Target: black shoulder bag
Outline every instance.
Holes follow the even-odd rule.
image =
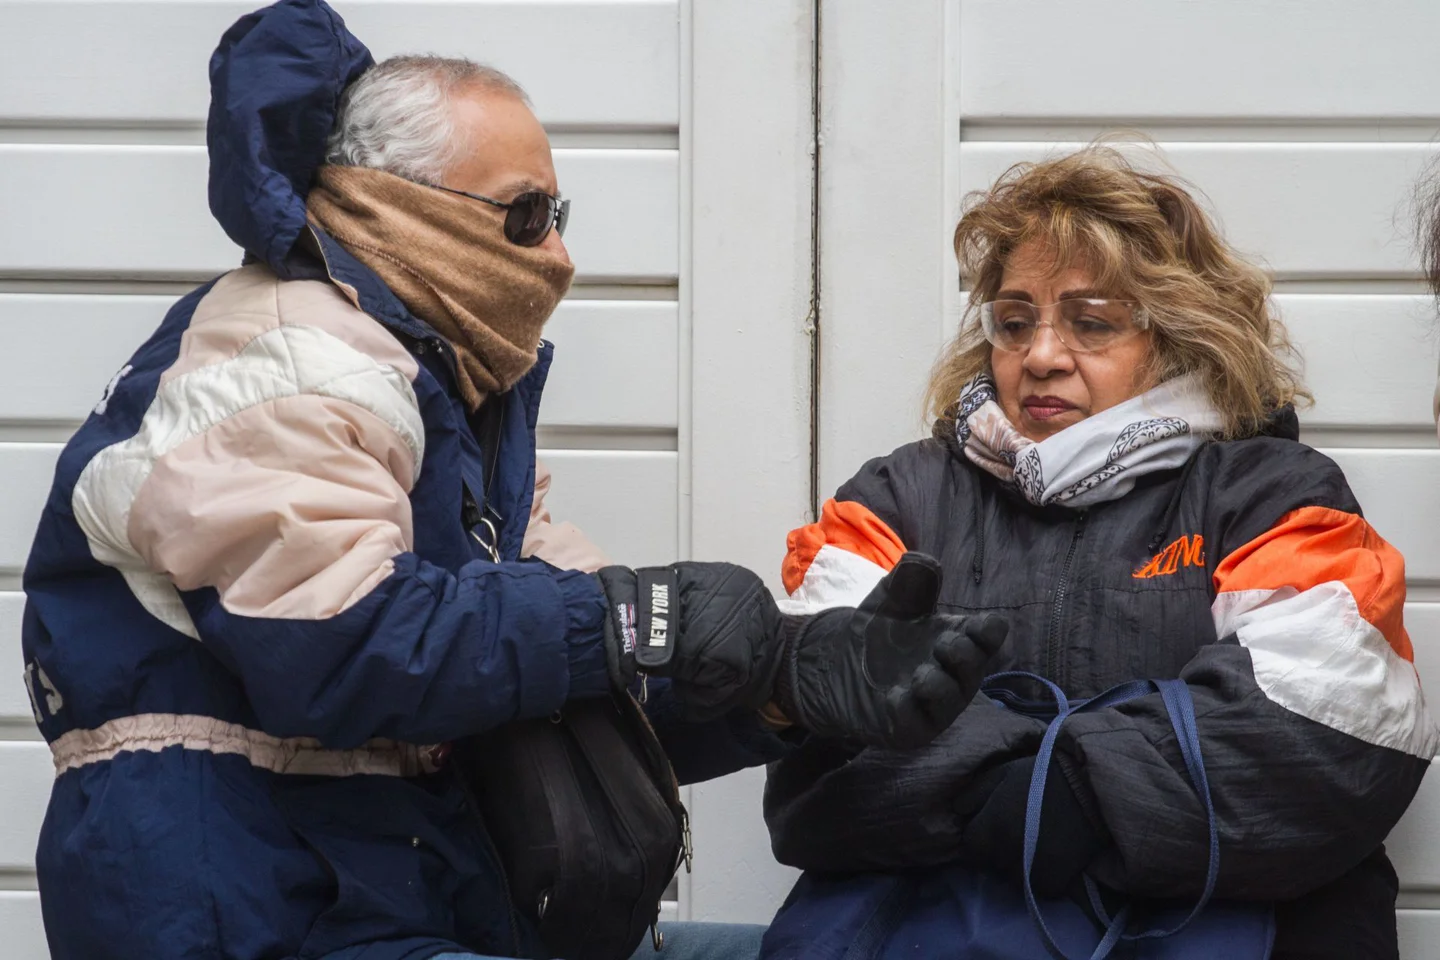
[[[455,744],[457,762],[505,869],[513,907],[535,924],[548,955],[561,960],[628,960],[650,929],[657,949],[663,941],[657,927],[661,898],[682,861],[690,865],[689,824],[672,767],[639,704],[628,694],[570,702],[550,717],[511,723]],[[487,455],[486,503],[498,444],[500,412],[491,409],[480,431]]]
[[[689,865],[688,819],[671,766],[637,702],[628,695],[571,702],[550,718],[511,723],[457,745],[462,766],[507,874],[514,907],[535,923],[548,954],[561,960],[626,960],[651,929],[657,948],[662,941],[656,926],[662,895],[683,859]]]

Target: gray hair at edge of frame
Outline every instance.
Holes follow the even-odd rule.
[[[1420,258],[1421,270],[1436,301],[1437,308],[1440,308],[1440,160],[1434,160],[1427,165],[1418,179],[1411,200],[1411,212],[1413,217],[1415,245]]]
[[[529,105],[529,98],[517,82],[501,71],[467,59],[422,55],[395,56],[375,65],[351,85],[342,96],[335,126],[326,143],[326,163],[377,169],[421,184],[439,185],[451,163],[467,146],[456,138],[451,99],[456,90],[468,87],[507,93]]]

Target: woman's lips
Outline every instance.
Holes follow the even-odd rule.
[[[1022,405],[1028,416],[1037,421],[1047,420],[1076,409],[1074,405],[1057,397],[1046,396],[1042,397],[1027,397],[1022,401]]]

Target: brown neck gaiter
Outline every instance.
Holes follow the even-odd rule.
[[[569,288],[575,267],[567,260],[541,248],[513,245],[504,236],[501,220],[480,203],[372,169],[323,165],[307,200],[310,219],[380,277],[410,311],[431,326],[456,349],[461,397],[471,410],[477,409],[488,394],[506,391],[534,365],[543,326]]]

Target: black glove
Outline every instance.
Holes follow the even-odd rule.
[[[776,701],[786,717],[816,735],[858,740],[876,746],[911,748],[925,745],[950,726],[974,697],[985,674],[985,665],[1006,641],[1009,622],[996,616],[966,617],[935,613],[943,573],[937,561],[920,553],[906,553],[857,609],[840,608],[809,616],[785,618],[785,649],[776,680]]]
[[[744,568],[725,563],[682,562],[666,567],[639,568],[607,567],[596,574],[607,597],[606,648],[611,681],[619,689],[629,689],[638,671],[669,678],[685,719],[696,721],[712,720],[739,706],[758,710],[768,703],[779,658],[781,616],[773,598],[758,576]]]
[[[612,683],[628,690],[638,671],[670,678],[685,719],[704,722],[738,708],[759,709],[775,698],[786,718],[817,735],[851,739],[882,746],[922,746],[948,727],[976,694],[988,660],[1004,642],[1009,624],[998,617],[972,618],[934,614],[942,572],[934,559],[916,553],[906,554],[858,608],[839,608],[808,616],[782,616],[760,578],[746,569],[723,563],[683,563],[653,568],[608,567],[596,574],[607,597],[606,648]]]
[[[967,820],[961,838],[968,857],[995,870],[1018,886],[1023,880],[1023,845],[1028,793],[1037,758],[1031,755],[1003,763],[986,774],[955,802],[956,813]],[[1104,833],[1092,823],[1064,772],[1058,754],[1047,777],[1042,803],[1041,826],[1031,878],[1032,887],[1039,898],[1055,898],[1064,895],[1098,854],[1109,845]]]

